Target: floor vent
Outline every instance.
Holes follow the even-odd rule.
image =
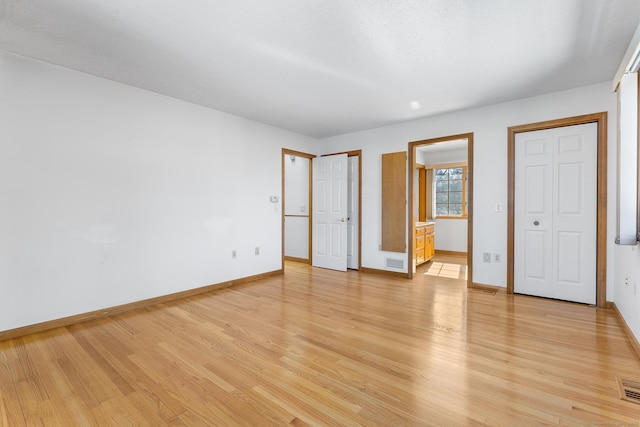
[[[470,288],[471,291],[490,295],[495,295],[497,292],[497,290],[488,289],[482,288]]]
[[[640,404],[640,382],[623,379],[616,377],[618,388],[619,394],[621,399],[638,404]]]
[[[398,269],[403,269],[404,267],[404,262],[402,259],[398,259],[386,258],[386,267]]]

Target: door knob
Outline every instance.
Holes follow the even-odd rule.
[[[532,223],[536,226],[540,225],[539,224],[539,220],[538,222],[537,220]]]

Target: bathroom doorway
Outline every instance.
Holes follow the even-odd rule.
[[[411,142],[409,144],[409,217],[408,231],[412,244],[408,245],[409,262],[412,267],[408,269],[410,279],[415,274],[417,264],[425,260],[420,258],[423,250],[427,253],[428,249],[421,245],[425,240],[421,241],[421,235],[425,232],[424,237],[428,243],[429,231],[433,234],[435,252],[446,254],[465,253],[467,261],[467,286],[472,287],[473,230],[473,132]],[[445,191],[435,192],[436,188],[443,189],[450,185],[458,191],[457,185],[461,187],[460,194],[449,194]],[[441,238],[447,234],[457,240],[466,234],[466,242],[446,242]],[[446,181],[451,173],[452,181]]]

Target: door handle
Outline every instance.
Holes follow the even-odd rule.
[[[540,225],[539,224],[539,220],[538,222],[537,220],[532,223],[536,226]]]

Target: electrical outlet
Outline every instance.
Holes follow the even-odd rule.
[[[255,255],[259,255],[260,253],[260,249],[259,247],[255,247]]]
[[[500,263],[501,261],[501,255],[499,254],[494,254],[494,262],[496,263]]]
[[[483,263],[491,263],[491,254],[489,253],[483,253]]]
[[[236,250],[232,250],[232,258],[237,258],[237,254]]]

